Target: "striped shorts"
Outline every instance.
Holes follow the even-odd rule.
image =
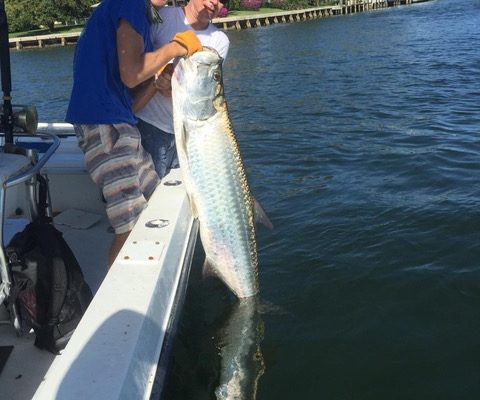
[[[86,166],[93,180],[101,189],[106,202],[106,211],[110,222],[117,235],[128,232],[133,228],[141,212],[147,205],[147,201],[160,181],[155,169],[150,155],[145,151],[141,145],[140,133],[136,127],[125,123],[109,125],[88,125],[78,124],[74,125],[79,145],[85,155]]]

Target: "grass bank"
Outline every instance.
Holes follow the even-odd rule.
[[[265,14],[267,13],[282,12],[286,10],[270,7],[262,7],[257,10],[253,11],[254,10],[233,10],[228,12],[228,17],[243,16],[259,14]]]
[[[83,30],[84,25],[74,25],[70,26],[59,26],[55,27],[52,31],[47,28],[38,29],[20,32],[9,33],[9,37],[13,38],[45,35],[59,33],[64,33],[79,32]],[[233,10],[228,12],[228,17],[243,16],[250,15],[258,13],[259,14],[272,13],[285,11],[277,8],[266,7],[262,7],[255,11],[249,10]]]
[[[62,33],[79,32],[83,30],[83,25],[77,25],[73,26],[59,26],[50,31],[48,28],[38,29],[28,31],[9,33],[9,38],[14,38],[32,36],[48,35],[49,34]]]

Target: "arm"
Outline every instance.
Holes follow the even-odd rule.
[[[133,100],[132,108],[134,113],[135,113],[142,109],[154,95],[157,91],[165,97],[171,97],[171,80],[173,72],[173,64],[170,63],[152,78],[145,81],[136,87],[130,90]]]
[[[150,78],[137,86],[130,90],[131,95],[133,99],[132,108],[133,112],[135,113],[142,109],[149,101],[153,97],[156,92],[156,89],[154,85],[154,78]]]
[[[133,88],[142,82],[151,77],[173,58],[185,55],[187,53],[187,49],[177,42],[173,41],[152,52],[144,52],[144,44],[142,36],[136,32],[133,28],[127,21],[122,19],[117,30],[117,46],[120,74],[123,83],[129,88]]]

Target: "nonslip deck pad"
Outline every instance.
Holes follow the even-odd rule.
[[[68,209],[54,217],[55,224],[65,225],[77,229],[88,229],[99,221],[103,217],[100,215],[85,211],[76,209]]]
[[[15,346],[0,346],[0,375],[2,371],[14,347]]]

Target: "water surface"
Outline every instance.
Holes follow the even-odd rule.
[[[436,0],[425,3],[331,18],[228,33],[232,45],[225,67],[225,91],[255,197],[262,203],[276,228],[272,231],[259,227],[261,298],[277,306],[263,314],[263,340],[261,344],[265,368],[257,389],[257,399],[368,399],[480,399],[480,176],[480,0]],[[223,331],[230,310],[228,293],[215,286],[207,291],[198,278],[202,252],[198,253],[175,351],[167,399],[213,399],[221,368],[219,357]],[[37,103],[42,120],[63,120],[70,88],[72,48],[13,52],[14,96],[18,103]]]

